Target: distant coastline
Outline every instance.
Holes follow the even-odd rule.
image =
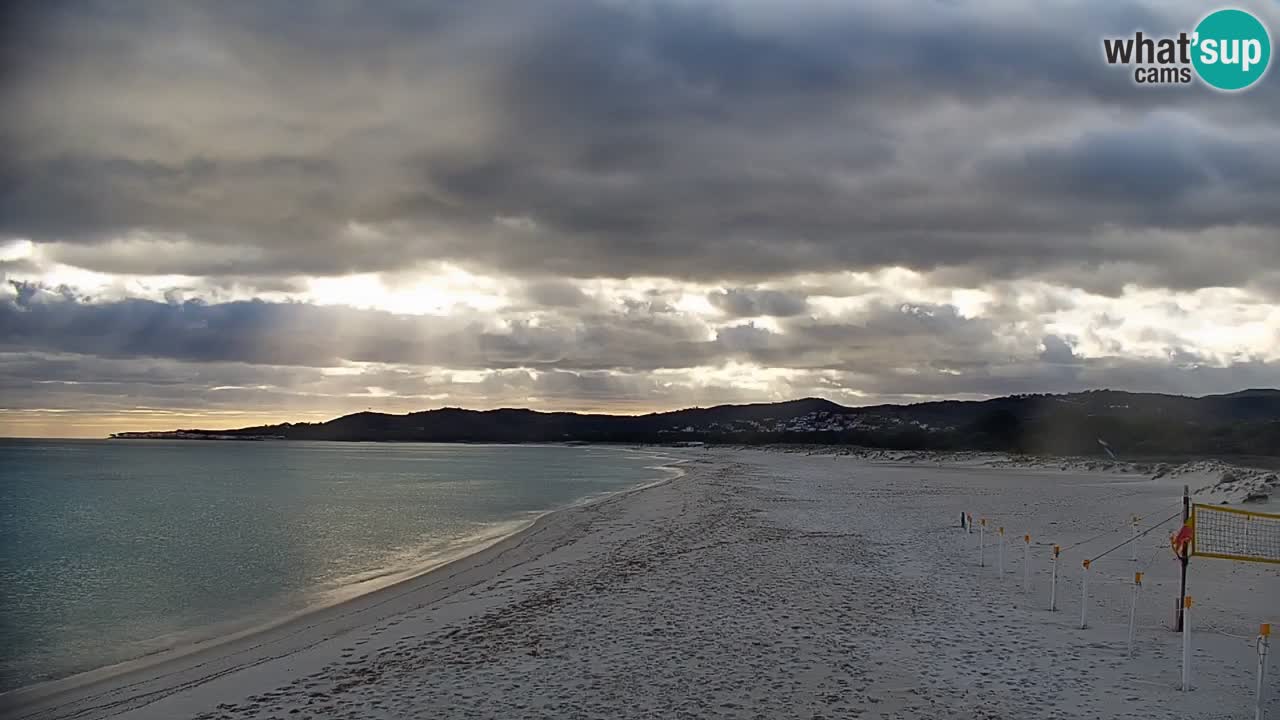
[[[319,423],[286,423],[231,429],[192,429],[112,433],[110,439],[395,442],[477,443],[634,443],[663,445],[701,443],[748,445],[786,444],[841,445],[893,450],[930,451],[992,451],[1031,455],[1129,458],[1161,456],[1280,456],[1280,389],[1251,389],[1225,395],[1198,397],[1100,390],[1059,395],[1023,394],[982,401],[943,401],[914,404],[848,407],[819,397],[772,403],[699,407],[642,415],[620,415],[547,412],[516,408],[476,410],[448,407],[399,415],[364,411]]]
[[[122,440],[156,439],[177,440],[232,441],[252,441],[283,440],[288,439],[281,435],[262,435],[228,434],[206,431],[177,430],[173,431],[146,431],[111,433],[107,439]]]

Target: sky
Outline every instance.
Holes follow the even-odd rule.
[[[1202,84],[1144,88],[1102,58],[1102,38],[1189,31],[1210,7],[1196,2],[968,2],[961,0],[511,0],[343,2],[54,2],[5,2],[0,54],[0,436],[101,436],[113,431],[318,420],[367,409],[398,413],[451,405],[636,413],[696,405],[819,396],[850,405],[1106,388],[1201,395],[1280,385],[1280,84],[1274,69],[1247,92],[1219,93]],[[1280,29],[1280,6],[1268,0],[1239,6]]]

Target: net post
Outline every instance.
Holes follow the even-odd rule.
[[[1088,591],[1089,574],[1091,562],[1088,558],[1082,561],[1083,572],[1082,570],[1082,581],[1081,585],[1082,591],[1081,620],[1080,629],[1087,629]]]
[[[979,533],[980,567],[985,567],[985,536],[986,518],[980,519]]]
[[[1058,562],[1060,551],[1060,545],[1053,545],[1052,569],[1050,593],[1050,611],[1056,611],[1056,585]]]
[[[1131,561],[1135,562],[1138,561],[1136,540],[1138,535],[1138,529],[1140,518],[1135,514],[1131,516],[1131,539],[1130,543],[1131,549]]]
[[[1190,683],[1191,671],[1190,667],[1191,657],[1191,643],[1190,610],[1192,606],[1192,598],[1188,596],[1183,596],[1182,621],[1182,691],[1187,693],[1190,689]]]
[[[1265,677],[1267,666],[1267,657],[1269,650],[1271,627],[1270,623],[1265,623],[1260,626],[1259,635],[1257,641],[1258,661],[1257,682],[1255,704],[1255,720],[1263,720],[1266,687],[1265,682]]]
[[[1132,657],[1134,652],[1136,623],[1136,608],[1139,591],[1141,587],[1143,573],[1139,572],[1135,572],[1131,598],[1131,606],[1129,616],[1128,643],[1128,657]]]
[[[1189,562],[1190,550],[1189,545],[1184,545],[1182,549],[1179,598],[1177,607],[1176,632],[1184,632],[1185,620],[1185,611],[1188,606],[1186,602],[1186,590],[1187,568]],[[1182,501],[1183,506],[1182,513],[1182,521],[1185,528],[1190,518],[1190,502],[1189,485],[1184,485]]]
[[[999,543],[998,550],[998,571],[1002,579],[1004,572],[1004,527],[998,527],[998,539]]]
[[[1023,584],[1023,590],[1024,594],[1029,593],[1029,552],[1031,537],[1029,534],[1024,534],[1024,561]]]

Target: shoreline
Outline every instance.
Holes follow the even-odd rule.
[[[679,466],[689,460],[667,455],[653,457],[660,463],[646,467],[665,475],[636,486],[586,497],[565,506],[545,510],[523,521],[514,521],[514,529],[457,550],[439,561],[385,585],[232,632],[201,639],[178,647],[159,650],[133,659],[0,693],[0,710],[6,718],[34,718],[68,703],[80,702],[171,677],[200,672],[202,668],[247,653],[285,648],[286,654],[307,648],[319,642],[303,642],[303,635],[324,634],[319,643],[398,613],[393,602],[424,592],[430,593],[420,604],[429,605],[485,581],[503,571],[554,548],[571,528],[553,528],[558,524],[571,525],[570,520],[597,507],[675,481],[686,474]],[[504,559],[504,555],[516,555],[523,547],[531,556]],[[547,538],[538,537],[555,529],[562,531]]]

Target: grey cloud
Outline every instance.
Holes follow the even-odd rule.
[[[475,407],[529,406],[537,408],[645,412],[660,407],[690,403],[744,402],[757,399],[751,391],[722,385],[699,383],[679,374],[661,378],[645,373],[554,370],[536,372],[524,369],[493,370],[478,381],[462,380],[447,370],[384,366],[368,368],[358,374],[327,375],[316,369],[223,363],[194,363],[160,359],[119,360],[68,354],[30,356],[0,353],[0,386],[4,399],[0,411],[31,412],[50,407],[107,415],[141,407],[211,413],[211,423],[218,412],[267,413],[289,420],[325,418],[372,407],[386,412],[407,412],[447,405]],[[171,427],[173,423],[160,419],[156,427]],[[221,423],[233,426],[238,422],[233,417]]]
[[[17,260],[10,260],[0,261],[0,279],[15,274],[32,274],[40,272],[40,267],[35,263],[27,259],[21,259]]]
[[[1071,336],[1046,330],[1043,318],[1072,308],[1071,287],[1114,296],[1131,287],[1237,287],[1279,298],[1280,87],[1272,77],[1248,93],[1224,96],[1200,88],[1135,88],[1124,70],[1101,62],[1101,36],[1182,30],[1204,12],[1196,2],[1031,7],[1021,3],[672,1],[478,0],[471,2],[128,4],[88,1],[6,5],[0,49],[0,239],[34,240],[40,260],[0,260],[0,276],[36,277],[53,263],[118,274],[199,276],[156,301],[92,299],[77,289],[24,284],[0,299],[0,394],[8,408],[198,404],[213,408],[416,409],[445,394],[456,404],[649,407],[762,398],[758,392],[719,386],[691,369],[740,363],[776,369],[779,396],[823,394],[845,402],[1070,390],[1100,386],[1211,393],[1277,382],[1275,363],[1250,358],[1219,368],[1177,332],[1152,333],[1165,358],[1081,357]],[[513,304],[493,314],[464,310],[437,316],[218,298],[302,293],[311,277],[361,272],[412,273],[443,261],[507,278]],[[863,303],[846,317],[814,316],[818,296],[848,297],[874,291],[853,280],[803,285],[795,275],[891,267],[920,270],[931,287],[986,287],[996,298],[979,318],[944,304]],[[729,288],[706,297],[726,318],[711,324],[682,312],[675,293],[658,290],[620,300],[583,292],[585,278],[686,278]],[[1085,327],[1078,334],[1094,348],[1112,343]],[[323,368],[367,363],[350,375],[325,374]],[[488,370],[478,383],[449,373]],[[1258,10],[1274,28],[1280,19],[1270,7]]]
[[[948,372],[973,372],[990,363],[1002,361],[1012,354],[1026,357],[1034,354],[1039,338],[1027,336],[1018,339],[1022,347],[1008,347],[999,335],[1004,325],[988,318],[965,318],[951,305],[876,304],[849,320],[797,318],[782,322],[782,333],[769,333],[768,338],[760,338],[735,356],[768,367],[846,371],[877,376],[924,368]]]
[[[0,349],[100,355],[111,358],[147,357],[191,361],[327,367],[346,362],[394,363],[472,369],[507,368],[638,371],[716,365],[735,360],[782,368],[856,368],[876,371],[924,362],[959,364],[981,362],[998,351],[994,321],[961,317],[953,306],[877,305],[852,322],[796,317],[783,319],[781,334],[748,323],[723,327],[709,340],[704,323],[674,312],[661,300],[623,302],[614,313],[590,307],[583,312],[542,316],[536,322],[516,314],[507,316],[500,330],[488,324],[484,313],[415,316],[337,306],[251,301],[208,303],[196,300],[157,302],[135,299],[99,303],[30,284],[17,284],[18,297],[0,301]]]
[[[345,307],[259,301],[216,303],[170,298],[168,302],[136,300],[95,303],[64,290],[18,284],[16,296],[0,301],[0,352],[91,355],[110,361],[133,359],[184,362],[192,368],[233,365],[294,368],[283,375],[313,376],[321,368],[354,363],[422,369],[569,372],[622,377],[738,362],[761,367],[852,378],[859,389],[900,388],[915,382],[922,392],[961,392],[951,388],[985,388],[993,394],[1034,391],[1036,382],[1055,387],[1118,376],[1138,386],[1136,367],[1147,367],[1158,376],[1169,369],[1210,366],[1185,339],[1173,332],[1150,330],[1140,338],[1169,347],[1168,360],[1128,363],[1124,358],[1082,358],[1075,352],[1073,338],[1041,331],[1033,316],[1017,315],[1007,308],[988,316],[966,317],[951,305],[875,303],[844,318],[797,316],[777,319],[778,332],[749,322],[721,326],[708,338],[708,325],[674,311],[655,294],[651,300],[560,308],[552,313],[539,305],[536,322],[517,311],[507,313],[501,326],[489,324],[481,312],[444,316],[413,316]],[[358,373],[349,380],[360,388],[374,384],[409,398],[423,395],[388,378]],[[80,380],[51,367],[47,380]],[[148,384],[146,379],[124,377],[110,382]],[[241,385],[232,377],[218,384]]]
[[[717,345],[730,355],[742,354],[751,357],[755,357],[761,352],[777,345],[774,340],[778,335],[749,323],[747,324],[725,327],[717,331],[716,339]]]
[[[1279,219],[1273,199],[1280,186],[1280,151],[1275,127],[1263,132],[1207,128],[1187,116],[1170,113],[1151,113],[1135,123],[1099,130],[1087,130],[1067,143],[1024,147],[989,159],[985,169],[995,181],[1028,202],[1035,202],[1048,218],[1057,209],[1059,226],[1068,226],[1067,217],[1083,210],[1092,211],[1091,222],[1102,220],[1133,227],[1164,228],[1228,227],[1252,222],[1274,227]],[[1105,245],[1091,243],[1098,259],[1156,259],[1139,245],[1134,246],[1134,257],[1126,258],[1122,240],[1114,238],[1115,250],[1109,253]]]
[[[1043,349],[1040,356],[1045,362],[1053,364],[1069,364],[1077,361],[1072,344],[1058,336],[1050,334],[1042,339]]]
[[[1159,287],[1183,291],[1212,287],[1242,287],[1275,296],[1275,269],[1280,263],[1280,247],[1275,241],[1277,230],[1266,226],[1241,225],[1209,231],[1190,232],[1167,230],[1120,231],[1112,228],[1088,240],[1063,236],[1052,242],[1046,238],[1043,248],[1033,244],[1020,248],[1012,248],[1008,256],[985,266],[973,260],[928,273],[932,283],[948,287],[981,286],[995,277],[1010,280],[1040,280],[1064,287],[1073,287],[1097,294],[1118,298],[1129,287]],[[1070,255],[1078,255],[1081,259],[1068,263]],[[1037,247],[1041,253],[1039,265],[1035,262]]]
[[[716,307],[732,316],[739,317],[749,317],[766,316],[787,317],[803,314],[807,309],[807,299],[800,293],[774,290],[758,290],[734,288],[728,290],[715,292],[708,295],[708,300]]]
[[[14,54],[22,57],[0,90],[14,111],[0,122],[8,153],[0,162],[0,233],[62,243],[58,253],[72,264],[104,271],[288,276],[386,270],[444,259],[521,274],[616,277],[640,274],[706,279],[761,279],[800,271],[904,266],[957,273],[971,283],[1032,273],[1069,279],[1112,266],[1139,268],[1139,282],[1180,287],[1245,284],[1276,250],[1230,232],[1242,224],[1274,237],[1277,228],[1276,83],[1224,101],[1200,88],[1140,89],[1099,57],[1101,35],[1175,30],[1199,17],[1195,4],[1115,4],[1083,10],[904,3],[839,6],[800,3],[781,14],[750,3],[558,1],[536,8],[518,2],[330,4],[321,7],[68,4],[55,11],[29,5]],[[140,229],[191,241],[172,252],[134,251],[106,239]],[[1201,252],[1180,242],[1167,247],[1130,236],[1152,228],[1203,236],[1223,261],[1205,264]],[[529,226],[502,226],[494,217],[528,217]],[[165,112],[123,112],[164,102]]]
[[[1105,386],[1136,391],[1211,394],[1280,384],[1280,364],[1246,360],[1223,368],[1196,362],[1170,362],[1109,358],[1081,360],[1076,376],[1061,373],[1059,368],[1036,362],[1001,362],[958,375],[924,366],[914,372],[800,371],[779,379],[769,393],[677,372],[660,376],[641,372],[506,369],[490,371],[479,382],[459,380],[453,373],[392,366],[371,367],[356,375],[325,375],[317,369],[224,363],[194,363],[169,360],[115,360],[79,355],[32,356],[0,353],[0,426],[44,408],[66,408],[78,413],[108,416],[148,407],[156,410],[155,429],[171,429],[175,423],[160,413],[185,410],[205,415],[202,426],[243,426],[239,416],[259,414],[283,420],[317,420],[367,409],[391,412],[408,412],[447,405],[486,408],[509,406],[640,413],[670,407],[820,396],[853,405],[945,398],[978,398],[1013,392],[1068,392]],[[237,413],[220,418],[217,413]]]
[[[535,305],[555,308],[559,307],[568,308],[574,308],[589,304],[590,300],[577,285],[563,280],[539,280],[527,283],[524,289],[526,297]]]
[[[1122,389],[1130,391],[1196,395],[1230,393],[1246,387],[1273,387],[1280,383],[1280,365],[1272,362],[1248,360],[1225,366],[1198,364],[1184,366],[1161,360],[1115,358],[1083,359],[1067,373],[1061,368],[1043,364],[1004,363],[988,366],[960,376],[945,372],[931,371],[873,378],[850,372],[834,379],[841,388],[873,388],[877,397],[897,402],[944,397],[983,398],[1014,393],[1061,393],[1103,388]]]
[[[17,284],[18,297],[0,301],[0,349],[100,355],[111,358],[148,357],[203,362],[221,362],[328,367],[345,361],[434,365],[463,369],[566,366],[581,369],[682,367],[712,358],[717,348],[703,339],[703,326],[673,314],[636,311],[547,318],[538,323],[514,316],[500,330],[491,328],[485,313],[462,313],[445,316],[414,316],[340,306],[244,301],[211,304],[196,300],[158,302],[136,299],[96,303],[30,284]]]

